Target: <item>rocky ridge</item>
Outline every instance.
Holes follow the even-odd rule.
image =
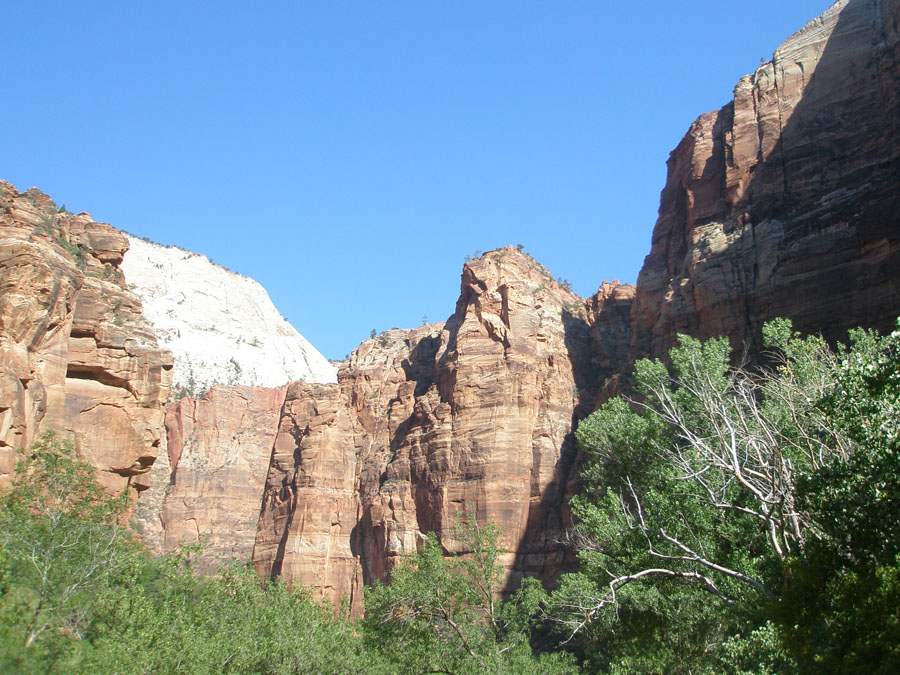
[[[549,578],[566,558],[555,541],[566,521],[565,495],[578,487],[569,433],[579,394],[597,403],[628,386],[624,379],[637,357],[665,356],[680,331],[697,336],[729,335],[739,353],[758,354],[762,322],[777,316],[790,316],[801,331],[820,331],[833,340],[853,325],[890,326],[900,310],[900,262],[897,258],[898,165],[897,105],[898,1],[841,0],[777,49],[772,60],[738,82],[733,103],[699,118],[672,154],[650,252],[635,287],[604,283],[577,320],[580,299],[555,296],[556,307],[567,306],[543,330],[545,301],[521,262],[514,282],[495,272],[512,250],[493,252],[465,267],[458,309],[444,327],[364,342],[338,376],[349,411],[337,406],[335,389],[327,391],[329,414],[319,413],[316,392],[304,392],[306,415],[294,416],[270,466],[254,557],[260,571],[357,597],[360,570],[365,582],[387,577],[395,558],[413,549],[423,532],[437,531],[447,551],[455,550],[451,524],[462,512],[501,524],[511,584],[522,572]],[[326,446],[341,447],[340,472],[354,465],[345,450],[352,443],[357,451],[359,525],[353,530],[345,524],[352,505],[350,481],[340,485],[340,508],[328,507],[319,527],[309,527],[318,497],[307,489],[328,474],[321,469]],[[334,568],[326,551],[341,550],[342,579],[322,571]],[[316,540],[317,553],[311,555],[305,543]],[[336,539],[325,532],[340,522]],[[304,513],[300,527],[291,518]]]
[[[293,381],[336,382],[336,370],[276,309],[264,288],[254,280],[235,273],[213,263],[205,256],[174,247],[160,245],[128,235],[129,247],[122,264],[130,288],[143,302],[144,314],[153,325],[161,345],[174,355],[173,392],[198,396],[216,384],[255,387],[279,387]]]

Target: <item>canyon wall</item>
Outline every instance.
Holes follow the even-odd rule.
[[[663,356],[673,344],[677,333],[730,336],[735,346],[758,351],[763,321],[785,315],[803,332],[821,332],[830,340],[846,338],[846,328],[862,324],[889,330],[900,311],[900,175],[900,114],[897,22],[900,9],[898,0],[841,0],[778,47],[772,60],[738,81],[731,104],[699,118],[671,155],[651,248],[637,282],[629,362],[644,355]]]
[[[74,215],[60,211],[48,196],[34,189],[20,194],[11,184],[0,181],[0,483],[8,483],[20,452],[45,431],[55,431],[60,438],[72,441],[79,456],[97,467],[102,483],[117,493],[127,486],[142,491],[148,487],[148,473],[163,440],[163,406],[168,394],[172,367],[171,354],[159,348],[151,326],[142,317],[141,301],[126,288],[120,266],[129,242],[122,233],[107,225],[95,222],[86,214]]]
[[[445,324],[390,331],[363,343],[338,372],[339,386],[292,385],[281,418],[268,475],[253,558],[260,573],[325,590],[334,600],[346,594],[357,607],[360,584],[387,579],[398,557],[414,552],[427,531],[437,533],[446,551],[462,552],[453,528],[467,518],[502,527],[501,560],[514,580],[524,574],[553,577],[567,553],[557,541],[565,530],[564,493],[575,451],[570,433],[579,395],[588,400],[594,383],[590,328],[584,301],[554,280],[548,271],[512,246],[465,264],[457,309]]]
[[[424,532],[437,531],[447,552],[458,550],[451,526],[465,514],[503,527],[504,559],[512,586],[521,573],[551,578],[567,560],[557,541],[566,523],[566,493],[578,489],[570,433],[579,402],[595,404],[628,386],[623,380],[636,358],[665,356],[680,331],[697,336],[729,335],[737,348],[758,354],[762,322],[778,316],[790,316],[798,329],[840,340],[849,326],[891,327],[900,310],[900,161],[897,0],[841,0],[786,41],[768,62],[738,82],[732,103],[699,118],[673,152],[648,255],[635,287],[605,283],[586,303],[547,282],[510,248],[492,252],[465,266],[458,309],[441,330],[421,329],[365,342],[339,373],[340,391],[349,410],[339,408],[336,389],[329,390],[327,412],[317,411],[314,392],[304,391],[303,414],[287,425],[270,467],[254,558],[260,571],[357,596],[360,568],[364,582],[387,578],[396,558],[414,549]],[[357,527],[345,525],[354,501],[348,474],[356,475]],[[340,551],[342,582],[333,578],[330,546]],[[314,506],[327,500],[309,487],[316,483],[333,493],[323,514]]]
[[[215,386],[201,399],[184,398],[170,405],[165,418],[168,444],[158,436],[171,365],[140,318],[141,306],[117,275],[126,243],[121,234],[84,216],[56,216],[50,235],[40,228],[54,214],[42,195],[20,196],[4,185],[0,257],[4,269],[0,307],[2,361],[0,450],[22,447],[43,427],[72,432],[107,474],[145,486],[152,457],[163,448],[138,513],[148,543],[162,553],[183,542],[205,541],[202,566],[209,571],[229,557],[252,558],[260,573],[315,588],[335,602],[344,596],[359,611],[363,585],[387,578],[399,558],[417,549],[425,533],[436,531],[446,552],[462,552],[453,527],[468,517],[502,526],[502,558],[512,588],[524,574],[552,580],[572,559],[559,541],[568,523],[567,499],[578,487],[578,457],[572,442],[573,423],[605,398],[624,389],[634,359],[665,355],[680,331],[697,336],[729,335],[736,347],[758,352],[762,322],[777,316],[790,316],[798,328],[838,339],[855,324],[889,328],[900,311],[900,152],[898,82],[900,0],[841,0],[778,48],[772,60],[738,82],[732,103],[697,119],[671,156],[650,249],[636,287],[606,282],[585,302],[513,246],[490,252],[463,267],[459,302],[446,323],[383,333],[363,343],[340,368],[336,382],[291,384],[277,387]],[[167,283],[162,314],[183,312],[178,282]],[[146,290],[159,282],[149,269],[135,285]],[[244,353],[258,348],[233,330]],[[97,428],[105,420],[97,445],[84,429]],[[102,458],[114,448],[112,434],[124,457]]]
[[[270,388],[234,386],[215,386],[201,399],[182,398],[167,407],[165,418],[166,445],[150,472],[151,488],[142,495],[134,518],[146,544],[156,553],[169,552],[182,545],[203,544],[197,565],[203,572],[212,572],[231,559],[248,560],[252,552],[259,516],[260,499],[287,387]]]

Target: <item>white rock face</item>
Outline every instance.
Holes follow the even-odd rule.
[[[160,345],[172,351],[175,360],[172,392],[199,394],[215,384],[274,387],[296,380],[325,383],[336,381],[336,368],[280,315],[263,287],[257,282],[213,264],[204,256],[175,247],[167,247],[129,236],[130,247],[121,266],[128,286],[142,301],[146,318],[154,325]]]

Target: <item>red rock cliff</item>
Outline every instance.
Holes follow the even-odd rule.
[[[646,355],[663,356],[679,332],[708,336],[723,334],[758,350],[761,324],[772,317],[789,316],[802,331],[820,331],[831,339],[844,338],[847,327],[864,324],[888,329],[900,311],[900,114],[897,22],[900,6],[898,0],[841,0],[778,47],[772,60],[738,82],[733,101],[720,110],[700,117],[671,155],[652,246],[639,277],[634,305],[630,360]]]
[[[185,400],[168,410],[169,450],[158,470],[166,485],[150,513],[161,551],[186,538],[208,537],[208,567],[228,555],[253,556],[259,572],[317,588],[333,600],[347,595],[358,610],[362,583],[387,578],[398,557],[415,550],[424,533],[436,531],[448,552],[460,549],[451,532],[462,516],[494,521],[503,528],[503,559],[513,584],[523,573],[551,578],[567,559],[557,540],[567,523],[566,501],[577,475],[570,431],[575,417],[587,412],[603,382],[605,395],[619,390],[634,358],[665,355],[678,333],[726,335],[757,350],[762,321],[788,315],[800,329],[838,338],[853,325],[889,326],[900,311],[900,125],[898,16],[900,0],[841,0],[776,50],[773,60],[738,82],[732,103],[698,119],[672,154],[651,247],[636,287],[605,283],[587,303],[553,281],[548,272],[512,247],[492,252],[464,266],[459,303],[446,324],[390,331],[362,344],[340,371],[338,385],[294,384],[283,390],[216,389],[201,402]],[[34,230],[43,207],[16,198],[16,225],[5,222],[0,257],[20,281],[4,283],[0,304],[4,343],[0,447],[20,447],[46,419],[74,432],[86,427],[99,406],[120,417],[124,391],[140,402],[123,424],[110,416],[106,434],[123,434],[127,448],[153,424],[141,422],[165,387],[165,360],[149,347],[132,361],[118,361],[128,340],[115,329],[130,327],[139,312],[120,285],[85,277],[68,251]],[[85,241],[95,269],[115,268],[120,246],[104,227],[74,218],[67,241]],[[104,462],[114,476],[145,469],[149,459],[139,454]],[[128,309],[123,327],[102,318],[103,292]]]
[[[781,45],[770,62],[737,83],[734,100],[718,111],[700,117],[672,154],[651,247],[636,288],[605,283],[585,307],[511,249],[494,252],[465,266],[458,309],[441,330],[392,331],[361,346],[340,373],[340,393],[330,389],[324,419],[309,391],[297,429],[288,428],[270,472],[255,556],[263,573],[279,572],[302,583],[355,590],[360,578],[348,555],[357,556],[366,582],[387,577],[396,557],[414,549],[423,532],[437,531],[446,550],[456,550],[450,527],[463,514],[497,522],[504,530],[505,561],[513,578],[524,573],[548,577],[565,556],[554,542],[566,519],[562,482],[574,476],[569,432],[578,397],[608,381],[604,395],[617,391],[635,358],[665,355],[679,331],[704,336],[724,334],[756,351],[762,322],[775,316],[790,316],[798,328],[839,339],[851,325],[890,326],[900,310],[900,136],[898,126],[898,0],[841,0]],[[348,532],[345,515],[352,510],[350,483],[306,470],[313,465],[348,475],[355,462],[359,523]],[[331,574],[327,530],[340,521],[338,550],[348,575],[339,583]],[[320,496],[307,486],[318,482],[342,495],[316,523],[311,515]],[[317,561],[313,563],[303,541],[316,541]]]
[[[263,488],[287,388],[268,388],[235,386],[215,386],[198,401],[187,397],[168,405],[165,418],[167,446],[154,465],[151,474],[151,489],[142,495],[136,514],[145,542],[157,553],[168,552],[181,545],[203,543],[198,567],[204,572],[215,572],[218,566],[233,558],[249,560],[256,534]]]
[[[89,216],[60,213],[49,197],[33,189],[21,194],[8,183],[0,182],[0,482],[8,481],[20,449],[28,447],[39,434],[50,429],[73,441],[80,457],[94,464],[107,487],[118,492],[128,484],[140,492],[148,486],[147,477],[163,436],[163,405],[169,389],[172,360],[168,352],[159,349],[151,327],[141,317],[141,302],[127,290],[119,265],[128,246],[125,236],[110,226],[92,221]]]
[[[409,331],[392,330],[362,344],[339,373],[339,385],[293,385],[287,397],[269,470],[253,560],[264,575],[278,574],[295,583],[319,587],[335,598],[345,594],[358,603],[360,583],[386,579],[397,557],[413,552],[425,532],[437,532],[446,550],[460,550],[451,534],[462,517],[494,522],[503,529],[503,561],[513,578],[525,574],[553,577],[566,554],[557,541],[564,529],[564,490],[574,455],[570,431],[580,392],[590,399],[593,372],[590,330],[584,300],[555,282],[545,269],[511,246],[465,264],[458,308],[444,326],[426,326]]]

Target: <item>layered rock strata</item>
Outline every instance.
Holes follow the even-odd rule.
[[[385,346],[365,342],[339,375],[358,454],[360,522],[348,545],[359,557],[365,581],[386,578],[396,557],[412,550],[424,531],[438,532],[447,551],[456,550],[451,523],[468,510],[482,522],[492,519],[504,528],[505,561],[514,577],[523,572],[544,576],[562,558],[553,542],[566,515],[558,481],[575,476],[568,436],[576,397],[562,393],[567,386],[590,396],[605,382],[596,403],[628,386],[623,380],[635,358],[665,355],[680,331],[699,336],[729,335],[737,346],[758,352],[762,322],[777,316],[790,316],[801,331],[820,331],[834,340],[855,324],[888,328],[900,310],[898,143],[898,1],[842,0],[789,39],[766,64],[737,84],[734,102],[697,120],[669,160],[669,173],[652,242],[637,288],[606,283],[588,303],[584,321],[557,295],[553,321],[547,324],[539,281],[520,270],[517,283],[507,283],[497,259],[512,252],[495,252],[465,267],[458,310],[439,333],[384,336]],[[269,535],[262,527],[256,544],[260,570],[292,575],[303,555],[259,546]],[[283,460],[266,492],[290,484],[290,463]],[[308,567],[296,578],[317,583]],[[281,509],[294,496],[289,489],[282,493]],[[391,351],[392,340],[404,340],[404,347]]]
[[[165,452],[161,453],[151,473],[152,487],[142,498],[136,515],[145,541],[158,553],[169,552],[180,546],[200,543],[199,569],[210,573],[231,559],[249,560],[255,540],[262,492],[287,388],[229,387],[215,386],[201,399],[183,398],[167,407],[165,421],[168,442]]]
[[[762,322],[787,315],[801,331],[821,332],[830,339],[843,339],[847,328],[863,324],[889,330],[900,309],[900,137],[898,0],[841,0],[778,47],[772,60],[738,82],[732,103],[699,118],[672,154],[651,247],[639,277],[632,318],[632,338],[629,362],[644,355],[664,356],[679,332],[705,336],[728,335],[739,349],[759,350]]]
[[[269,470],[254,555],[257,567],[265,576],[278,574],[293,583],[326,589],[334,597],[347,594],[357,603],[360,583],[386,579],[398,557],[414,551],[426,532],[436,532],[446,550],[460,552],[462,545],[454,537],[454,526],[467,518],[494,522],[502,528],[502,561],[511,575],[554,576],[566,554],[557,541],[564,529],[563,493],[574,453],[570,432],[580,389],[591,384],[591,336],[583,299],[556,283],[545,269],[511,246],[465,264],[457,309],[444,326],[426,326],[409,331],[392,330],[360,345],[339,373],[339,386],[293,385],[287,397]]]
[[[698,119],[672,154],[653,240],[636,288],[607,282],[585,303],[513,247],[492,252],[464,266],[460,299],[447,324],[389,331],[362,344],[342,367],[336,384],[294,384],[274,391],[217,388],[201,401],[184,401],[168,412],[170,449],[160,458],[161,485],[148,536],[163,550],[198,537],[207,539],[209,569],[228,555],[252,556],[261,574],[316,588],[333,601],[346,596],[358,610],[362,584],[388,578],[398,558],[416,549],[425,532],[437,532],[446,551],[461,551],[453,526],[467,516],[501,525],[503,558],[512,586],[523,573],[551,579],[567,558],[557,541],[567,522],[566,496],[576,489],[577,471],[570,433],[574,419],[628,385],[624,380],[635,358],[665,355],[680,331],[698,336],[729,335],[737,347],[758,351],[761,324],[769,318],[788,315],[802,331],[820,331],[833,340],[853,325],[890,327],[900,310],[900,173],[898,0],[841,0],[778,48],[772,60],[738,82],[733,102]],[[37,230],[46,207],[28,200],[16,207],[19,226],[4,224],[0,257],[20,281],[4,284],[0,302],[3,360],[0,448],[21,447],[47,419],[60,419],[59,429],[87,424],[89,392],[104,404],[132,366],[114,367],[109,345],[126,341],[114,329],[140,323],[120,282],[113,290],[85,278],[71,252]],[[115,270],[121,247],[110,233],[84,219],[91,236],[59,230],[65,242],[83,242],[89,268]],[[121,326],[98,319],[102,293],[129,306]],[[154,389],[139,378],[131,387],[152,397]],[[165,388],[164,357],[160,357],[159,393]]]
[[[27,448],[43,431],[56,431],[61,438],[73,441],[79,456],[95,465],[104,484],[116,493],[128,486],[140,491],[148,487],[148,474],[163,437],[163,405],[168,393],[172,366],[171,355],[158,347],[152,328],[142,317],[141,301],[126,289],[120,266],[129,242],[113,227],[93,221],[87,214],[74,215],[59,211],[48,196],[34,189],[21,193],[8,183],[0,182],[0,482],[8,482],[20,449]]]

